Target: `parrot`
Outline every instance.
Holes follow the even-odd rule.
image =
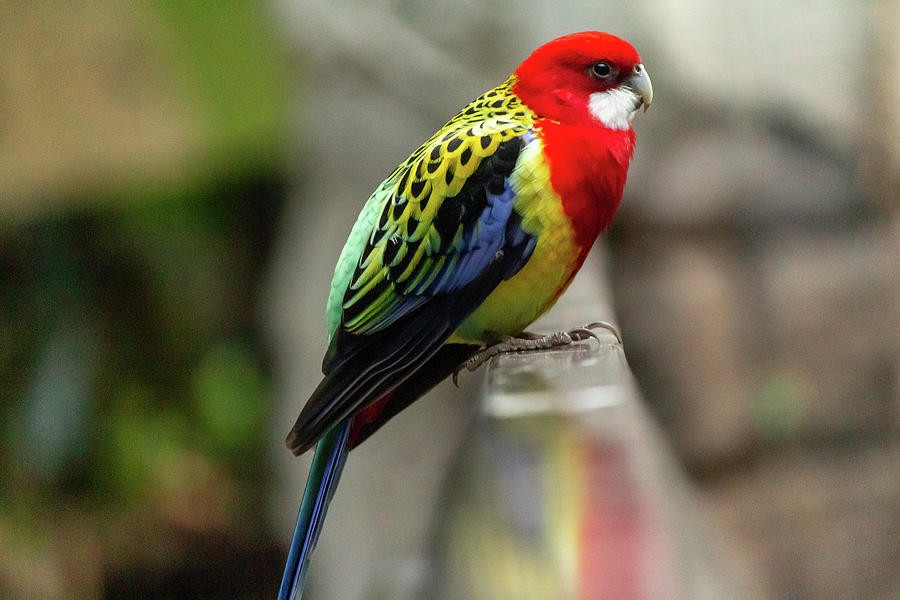
[[[606,32],[587,31],[562,36],[536,48],[503,83],[474,99],[410,155],[377,188],[364,205],[339,256],[325,308],[329,343],[322,364],[323,378],[302,409],[286,440],[287,447],[298,456],[315,447],[279,592],[280,600],[301,597],[312,555],[349,452],[424,393],[463,367],[473,369],[499,351],[547,347],[583,338],[583,330],[540,337],[523,331],[561,297],[601,232],[607,228],[620,204],[636,139],[631,120],[641,107],[646,111],[653,97],[650,78],[637,51],[627,41]]]

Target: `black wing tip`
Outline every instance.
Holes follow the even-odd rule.
[[[287,436],[285,440],[285,443],[288,449],[296,456],[300,456],[314,445],[299,434],[296,429],[292,429]]]

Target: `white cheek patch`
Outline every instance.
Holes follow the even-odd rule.
[[[621,87],[593,93],[589,97],[589,109],[592,115],[607,127],[616,130],[624,130],[630,127],[633,116],[640,104],[638,95],[632,90],[626,87]]]

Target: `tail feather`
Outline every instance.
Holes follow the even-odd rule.
[[[302,594],[312,553],[318,541],[329,505],[336,489],[349,451],[348,439],[350,430],[351,419],[346,419],[327,432],[317,443],[298,515],[277,600],[299,600]]]

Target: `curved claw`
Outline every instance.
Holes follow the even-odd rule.
[[[621,335],[617,328],[611,323],[604,321],[597,321],[595,322],[591,322],[580,329],[594,330],[592,329],[604,329],[613,334],[620,346],[623,342]],[[594,333],[595,339],[599,339]]]
[[[571,330],[567,332],[573,341],[583,341],[592,338],[599,342],[600,338],[594,331],[587,327],[582,327]]]

